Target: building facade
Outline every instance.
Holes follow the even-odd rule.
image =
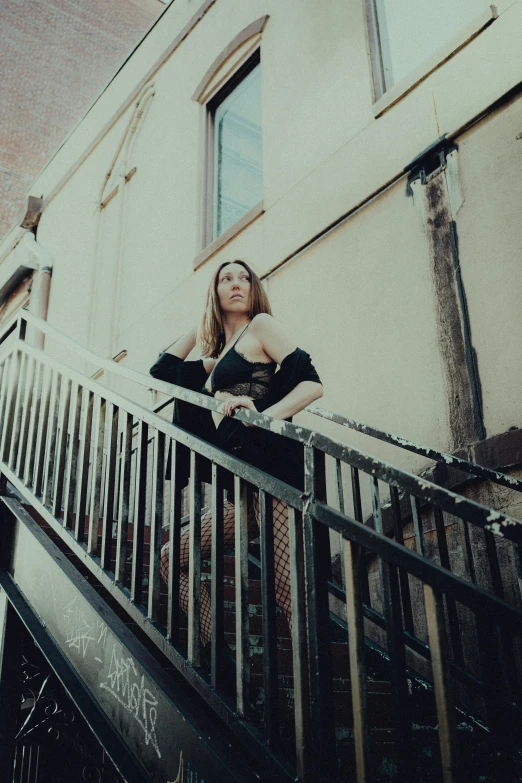
[[[261,6],[220,2],[199,9],[178,0],[167,12],[30,189],[45,198],[36,241],[54,258],[48,320],[108,358],[125,351],[128,365],[145,371],[156,353],[199,319],[203,292],[214,267],[226,258],[246,257],[266,281],[275,312],[316,359],[326,387],[324,406],[420,442],[451,450],[519,426],[517,341],[518,295],[517,159],[518,147],[517,61],[512,48],[518,21],[518,2],[492,7],[470,2],[465,20],[447,18],[435,51],[411,52],[407,73],[378,97],[379,52],[386,45],[400,64],[408,41],[393,37],[394,27],[419,24],[408,11],[388,10],[390,34],[378,45],[368,9],[360,3]],[[239,166],[252,193],[231,195],[224,207],[230,211],[216,240],[208,228],[216,202],[208,148],[215,96],[256,55],[260,60],[243,130],[229,126],[231,154],[238,160],[220,167]],[[6,271],[23,232],[14,230],[1,245]]]
[[[354,0],[279,2],[275,0],[174,0],[30,189],[30,196],[44,196],[24,230],[14,228],[0,244],[0,293],[12,299],[3,321],[22,303],[59,331],[103,358],[145,374],[159,353],[200,320],[210,275],[223,260],[246,259],[263,279],[276,316],[312,356],[324,386],[323,408],[345,417],[519,478],[522,462],[520,389],[522,374],[519,345],[522,232],[518,218],[522,187],[519,176],[522,132],[521,0],[401,3]],[[432,472],[433,460],[418,449],[410,451],[303,411],[296,422],[416,475],[421,474],[511,517],[521,519],[522,507],[518,490]],[[48,334],[45,353],[149,409],[168,397],[110,375]],[[498,577],[504,600],[520,607],[516,559],[511,549],[499,547],[502,575],[488,571],[487,544],[478,536],[467,543],[477,556],[474,580],[488,590]],[[449,513],[445,519],[454,573],[465,574],[466,559],[458,556],[460,522]],[[369,589],[378,604],[385,588],[378,556],[369,563]],[[378,511],[365,491],[362,511],[367,524],[377,527]],[[419,533],[414,512],[403,529],[412,546]],[[327,472],[327,493],[335,506],[336,474]],[[424,527],[432,537],[441,519],[426,515]],[[470,635],[462,655],[475,667]],[[412,591],[413,610],[424,602],[422,590]],[[351,471],[343,466],[340,484],[349,487]],[[461,627],[470,629],[464,612],[459,613]]]

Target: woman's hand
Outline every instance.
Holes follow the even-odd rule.
[[[223,408],[224,415],[233,416],[235,411],[239,408],[243,408],[256,411],[257,410],[251,397],[245,396],[236,396],[230,395],[225,401]],[[254,426],[245,422],[241,422],[247,427]]]

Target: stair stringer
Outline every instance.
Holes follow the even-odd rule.
[[[219,725],[209,729],[208,715],[199,721],[190,700],[190,689],[165,672],[156,660],[76,569],[16,500],[2,497],[5,507],[1,517],[3,565],[33,612],[37,615],[56,645],[78,675],[133,754],[156,783],[185,783],[189,780],[199,783],[227,783],[266,780],[262,770],[254,769],[246,763],[244,749]]]

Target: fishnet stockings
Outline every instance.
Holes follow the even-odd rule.
[[[274,498],[273,503],[274,553],[275,588],[277,603],[291,624],[291,601],[287,504]],[[180,579],[180,607],[188,613],[189,581],[188,577],[189,557],[190,527],[186,527],[181,537],[180,548],[181,552],[180,563],[181,570]],[[211,605],[210,594],[203,583],[200,594],[201,616],[201,639],[204,645],[209,643],[211,636]],[[234,505],[225,499],[223,513],[224,545],[227,550],[235,547],[235,512]],[[212,518],[211,511],[206,511],[201,518],[201,556],[207,558],[211,556],[211,526]],[[256,538],[259,532],[260,516],[258,494],[254,492],[252,501],[249,505],[247,518],[249,539]],[[167,583],[169,570],[169,542],[162,547],[161,566],[161,576]]]

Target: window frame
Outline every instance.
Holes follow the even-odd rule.
[[[483,29],[491,24],[498,16],[497,7],[484,0],[484,11],[480,13],[439,48],[433,51],[425,60],[420,63],[407,75],[386,89],[386,62],[390,60],[390,54],[387,50],[387,45],[383,46],[379,30],[377,10],[377,3],[381,0],[364,0],[367,36],[373,89],[373,112],[375,117],[379,116],[387,109],[410,91],[464,46],[476,37]]]
[[[217,109],[223,102],[250,73],[261,64],[261,53],[259,45],[234,72],[220,88],[205,104],[206,119],[205,136],[206,142],[203,184],[204,197],[203,204],[203,232],[202,240],[203,252],[208,256],[249,223],[262,212],[262,200],[248,212],[216,238],[213,237],[215,203],[215,116]],[[210,248],[211,252],[205,253]]]

